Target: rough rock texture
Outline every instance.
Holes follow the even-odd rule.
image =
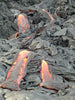
[[[22,80],[20,85],[21,91],[12,91],[8,89],[6,89],[0,88],[0,100],[75,100],[75,1],[73,0],[25,0],[0,0],[0,82],[2,82],[6,77],[6,75],[8,71],[12,65],[13,62],[16,57],[17,53],[22,50],[26,49],[34,52],[36,55],[27,66],[27,74]],[[41,59],[42,59],[46,60],[49,66],[49,70],[52,74],[53,75],[53,79],[59,83],[68,83],[69,87],[62,90],[60,88],[58,91],[52,90],[42,87],[39,86],[42,80],[40,76],[41,76],[40,72],[41,68]],[[15,40],[14,36],[17,31],[18,33],[17,21],[17,17],[20,13],[24,14],[27,18],[30,24],[30,29],[26,32],[23,34],[19,33],[17,37]],[[42,10],[43,9],[44,9],[48,11],[53,16],[54,20],[55,21],[51,21],[51,20],[47,13]],[[10,39],[9,40],[6,38],[10,37]],[[48,85],[47,82],[46,85]],[[61,84],[60,87],[62,87]],[[13,34],[12,36],[10,35]]]
[[[16,29],[16,24],[12,23],[12,20],[14,23],[14,17],[11,12],[7,6],[8,5],[4,2],[0,2],[0,38],[7,38],[10,34],[15,33],[17,28]]]

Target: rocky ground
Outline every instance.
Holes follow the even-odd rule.
[[[41,67],[38,61],[34,62],[31,62],[28,66],[27,76],[23,78],[23,79],[20,86],[21,90],[22,91],[12,91],[8,89],[6,89],[0,88],[0,100],[75,100],[75,1],[73,0],[25,0],[0,0],[0,82],[2,82],[6,77],[8,70],[10,69],[15,58],[17,53],[22,50],[26,49],[34,52],[40,55],[42,59],[46,60],[49,66],[49,69],[55,79],[56,80],[60,83],[61,82],[67,82],[69,85],[69,87],[65,89],[56,91],[41,87],[38,85],[41,81],[40,77],[40,71]],[[11,36],[12,34],[16,34],[18,30],[17,21],[17,17],[19,14],[23,14],[27,17],[30,24],[30,29],[25,32],[25,33],[21,34],[20,33],[16,39]],[[41,9],[44,9],[50,13],[53,17],[54,21],[51,22],[51,20],[47,13],[46,13]],[[28,40],[25,40],[26,37],[30,36],[31,34],[32,38]],[[32,60],[38,59],[40,57],[36,57]],[[9,41],[8,37],[10,37]],[[20,41],[24,40],[23,41],[23,42]]]

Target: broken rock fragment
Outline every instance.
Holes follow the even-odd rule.
[[[54,33],[54,36],[62,36],[66,35],[67,28],[63,28],[65,29],[61,29],[61,30]]]
[[[57,53],[57,48],[53,45],[52,44],[49,48],[51,56],[52,55],[53,56],[57,54],[58,52]]]
[[[75,40],[75,29],[69,28],[68,27],[68,32],[67,36]]]

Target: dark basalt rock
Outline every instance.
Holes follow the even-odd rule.
[[[2,2],[0,2],[0,38],[8,38],[10,35],[11,34],[16,32],[15,24],[11,22],[15,21],[14,20],[14,18],[11,12],[10,13],[10,9],[8,8],[6,3]]]
[[[54,100],[74,100],[75,98],[75,9],[74,0],[25,0],[0,0],[0,38],[4,38],[5,39],[0,39],[0,82],[2,82],[6,77],[7,73],[11,67],[13,62],[16,58],[16,56],[21,50],[25,50],[26,49],[35,53],[36,54],[33,59],[31,59],[30,63],[28,63],[26,76],[23,77],[20,84],[21,91],[12,91],[8,89],[6,89],[0,88],[0,99],[3,100],[26,100]],[[41,59],[43,59],[47,62],[49,66],[49,70],[52,74],[54,81],[55,79],[56,84],[52,82],[44,82],[41,84],[42,88],[38,85],[42,82],[40,70],[41,70]],[[18,33],[17,21],[17,17],[20,13],[25,15],[26,16],[28,20],[31,28],[24,33],[19,33],[16,39],[14,37],[16,33],[17,31]],[[54,20],[53,22],[50,22],[51,20],[47,13],[43,12],[42,9],[44,9],[48,11],[53,16]],[[48,90],[47,86],[50,87],[52,86],[52,88]],[[10,37],[10,39],[9,40],[6,38]],[[68,85],[68,84],[65,83],[69,83],[69,88]],[[10,35],[13,34],[12,36]]]

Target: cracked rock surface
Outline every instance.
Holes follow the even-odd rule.
[[[20,84],[21,91],[12,91],[8,89],[0,88],[0,100],[75,100],[75,4],[74,6],[75,2],[74,0],[37,0],[4,0],[0,0],[0,83],[4,80],[5,80],[7,74],[12,65],[12,64],[16,57],[18,53],[22,50],[29,50],[35,53],[36,54],[35,56],[28,65],[27,68],[27,73],[25,77],[24,76]],[[59,83],[68,83],[70,86],[64,89],[60,89],[57,91],[42,87],[39,86],[42,80],[40,76],[41,64],[41,59],[43,59],[48,62],[49,70],[52,74],[54,80]],[[18,30],[17,21],[17,17],[20,13],[25,15],[27,18],[30,24],[30,29],[25,32],[24,34],[19,33],[16,39],[14,37]],[[43,12],[42,9],[46,10],[53,16],[54,20],[52,23],[51,20],[47,13]],[[32,38],[28,39],[27,39],[30,35],[31,37]],[[46,82],[44,85],[48,85]],[[8,41],[8,37],[10,37],[9,39]],[[61,84],[60,87],[62,87]]]

